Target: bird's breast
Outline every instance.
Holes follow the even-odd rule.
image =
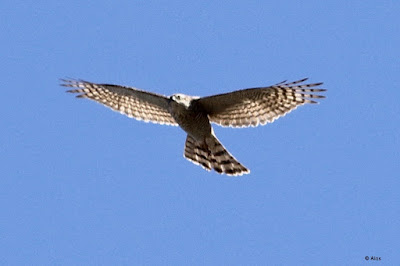
[[[177,103],[171,103],[169,110],[172,116],[182,129],[192,136],[196,139],[200,141],[211,134],[211,125],[207,115],[199,110],[191,109],[192,108],[187,109],[187,108]]]

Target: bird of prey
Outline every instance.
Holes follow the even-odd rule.
[[[284,81],[268,87],[262,87],[239,90],[227,93],[203,97],[197,97],[180,94],[175,94],[169,97],[125,86],[106,84],[98,84],[82,80],[62,79],[62,86],[74,88],[66,91],[70,93],[76,93],[78,98],[88,98],[104,105],[129,117],[139,120],[161,124],[180,126],[187,134],[184,152],[184,157],[209,171],[213,169],[218,173],[235,176],[251,173],[249,169],[244,166],[230,154],[215,136],[211,122],[225,127],[253,127],[270,123],[300,106],[308,103],[313,104],[317,103],[314,99],[326,97],[314,93],[326,91],[318,87],[323,83],[304,83],[307,79],[290,82]]]

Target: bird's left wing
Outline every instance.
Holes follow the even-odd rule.
[[[139,90],[135,88],[106,84],[98,84],[80,80],[68,80],[62,79],[62,86],[76,88],[66,91],[70,93],[77,93],[77,98],[88,98],[104,105],[129,117],[148,122],[171,125],[178,125],[168,110],[168,98],[162,95]]]
[[[301,84],[308,79],[301,80],[289,83],[282,82],[272,86],[240,90],[229,93],[222,94],[200,98],[197,101],[208,114],[210,121],[222,126],[233,127],[245,127],[261,125],[271,122],[280,117],[295,109],[299,106],[308,103],[318,103],[310,98],[325,98],[325,96],[313,94],[316,92],[322,92],[326,89],[315,88],[323,83]]]

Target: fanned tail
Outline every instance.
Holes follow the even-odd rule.
[[[224,147],[213,134],[210,137],[206,138],[205,142],[201,142],[197,141],[192,137],[188,135],[186,140],[184,153],[184,157],[196,164],[197,164],[209,171],[212,169],[221,174],[225,174],[233,176],[238,176],[250,173],[250,171],[235,159]]]

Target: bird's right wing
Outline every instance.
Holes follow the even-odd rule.
[[[135,88],[106,84],[98,84],[80,80],[66,80],[62,79],[62,86],[76,88],[66,91],[70,93],[77,93],[77,98],[88,98],[104,105],[129,117],[148,122],[171,125],[178,125],[168,110],[168,98],[162,95],[139,90]]]
[[[318,103],[312,99],[325,98],[325,96],[313,93],[325,92],[325,89],[317,88],[323,83],[301,84],[308,79],[303,79],[297,81],[288,83],[282,82],[272,86],[266,87],[254,88],[241,90],[228,93],[204,97],[197,100],[204,110],[208,113],[210,121],[222,126],[233,127],[245,127],[262,125],[271,122],[295,109],[299,106],[309,103]]]

